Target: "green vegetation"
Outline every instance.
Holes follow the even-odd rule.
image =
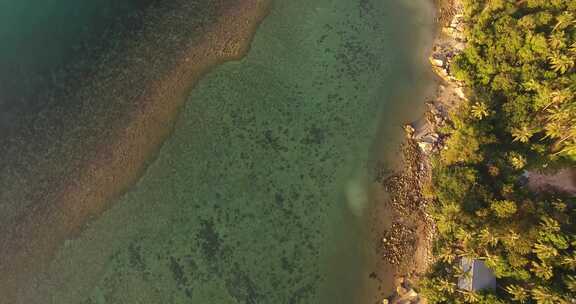
[[[431,303],[526,303],[549,304],[576,303],[576,200],[559,193],[530,193],[522,183],[522,172],[532,168],[574,166],[576,162],[576,76],[575,71],[576,49],[576,0],[465,0],[465,13],[469,26],[467,30],[468,48],[455,58],[452,65],[454,75],[463,80],[469,89],[470,102],[463,105],[451,114],[452,123],[441,132],[449,136],[445,148],[433,162],[433,176],[429,191],[433,202],[430,212],[436,221],[439,236],[434,249],[437,261],[421,284],[422,291]],[[458,289],[457,281],[463,274],[458,264],[461,257],[482,259],[498,278],[498,288],[493,291],[472,292]]]

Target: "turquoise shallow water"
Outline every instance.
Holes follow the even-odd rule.
[[[376,0],[276,1],[271,14],[260,27],[247,57],[241,61],[222,65],[204,78],[190,96],[186,107],[179,117],[175,131],[140,181],[105,214],[88,225],[83,233],[62,248],[49,271],[37,280],[31,293],[50,303],[358,303],[364,278],[368,275],[370,245],[365,238],[365,223],[369,194],[366,187],[371,178],[366,164],[379,157],[374,152],[386,146],[379,139],[400,134],[399,123],[411,117],[404,112],[419,108],[428,80],[419,53],[431,33],[432,16],[426,1]]]

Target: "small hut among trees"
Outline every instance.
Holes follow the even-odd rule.
[[[489,289],[490,290],[496,290],[496,278],[494,274],[481,260],[468,258],[462,258],[460,263],[464,274],[459,278],[458,283],[458,287],[461,289],[471,291],[477,291]]]

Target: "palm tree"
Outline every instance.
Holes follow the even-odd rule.
[[[514,231],[515,230],[509,229],[508,232],[501,237],[503,242],[509,247],[514,247],[517,243],[517,242],[520,238],[519,234]]]
[[[550,115],[551,110],[547,109],[551,106],[556,106],[557,109],[559,105],[566,103],[565,102],[570,100],[574,95],[571,88],[563,88],[565,89],[553,91],[545,89],[539,91],[539,100],[543,100],[545,105],[541,111],[546,111],[547,115]],[[559,111],[554,109],[551,111]]]
[[[537,91],[541,88],[541,84],[535,80],[533,79],[531,79],[523,83],[523,86],[526,91]]]
[[[455,237],[460,241],[463,247],[468,247],[470,243],[473,239],[475,235],[472,233],[460,227],[455,233]]]
[[[553,268],[545,263],[546,262],[539,263],[532,261],[532,266],[530,270],[538,277],[544,280],[548,280],[552,278],[554,276],[553,269]]]
[[[518,141],[523,143],[527,143],[533,135],[535,131],[526,124],[522,124],[519,128],[512,128],[511,132],[512,130],[513,141]]]
[[[488,116],[489,114],[487,105],[483,102],[476,102],[471,108],[471,113],[473,117],[479,120],[482,120],[483,118]]]
[[[569,26],[571,24],[572,24],[576,23],[574,16],[571,12],[563,12],[562,14],[556,17],[557,21],[557,23],[553,29],[553,31],[562,30]]]
[[[574,59],[563,54],[557,53],[553,55],[548,57],[549,60],[553,71],[558,73],[563,74],[570,70],[574,65],[575,64]]]
[[[518,153],[512,152],[509,156],[509,161],[513,168],[519,170],[523,168],[527,165],[527,161],[525,157]]]
[[[454,251],[452,247],[448,246],[450,247],[445,247],[441,249],[441,251],[438,256],[438,259],[443,262],[450,264],[452,264],[456,258],[457,256]]]
[[[571,107],[570,105],[566,106],[560,105],[562,104],[558,104],[554,106],[546,109],[546,119],[549,121],[556,121],[560,124],[563,124],[571,119]]]
[[[576,127],[574,122],[576,118],[571,117],[575,108],[573,107],[557,107],[552,108],[547,111],[549,114],[547,118],[547,122],[544,127],[546,134],[544,138],[552,138],[557,140],[552,147],[552,151],[557,152],[553,154],[567,153],[575,149],[576,149]]]
[[[564,129],[561,124],[557,121],[550,121],[544,126],[545,132],[546,134],[544,138],[560,138],[563,134]]]
[[[480,296],[476,293],[474,291],[462,290],[458,290],[459,293],[461,293],[466,303],[475,303],[479,301],[480,300]]]
[[[554,208],[556,211],[561,212],[565,212],[568,206],[564,201],[560,199],[557,199],[552,202],[553,209]]]
[[[469,246],[465,246],[462,248],[457,250],[458,257],[465,258],[476,258],[478,255],[474,249]]]
[[[554,153],[551,155],[558,155],[562,154],[567,155],[575,155],[576,153],[576,142],[574,142],[569,145],[568,145]]]
[[[494,270],[495,270],[495,268],[502,264],[502,258],[501,256],[496,254],[492,254],[485,249],[484,251],[485,253],[485,257],[482,258],[485,260],[486,265],[487,265]]]
[[[556,145],[558,145],[567,140],[572,138],[576,138],[576,127],[570,124],[570,112],[559,112],[561,113],[551,115],[548,122],[544,128],[546,132],[546,137],[555,138],[559,139]]]
[[[498,244],[499,240],[499,238],[492,233],[489,229],[485,228],[483,228],[478,236],[482,245],[489,245],[493,247],[494,247]]]
[[[437,283],[438,283],[437,287],[439,291],[445,292],[449,294],[453,294],[455,292],[456,288],[456,284],[447,280],[448,279],[441,278],[443,279],[438,279]]]
[[[559,154],[569,155],[576,154],[576,141],[572,141],[559,150],[553,153],[552,155],[561,155]]]
[[[558,32],[553,32],[548,39],[548,44],[553,48],[551,49],[557,50],[562,48],[566,46],[565,37],[565,35],[563,31],[556,31]]]
[[[516,240],[520,239],[520,235],[515,231],[511,229],[509,229],[508,232],[508,234],[506,234],[505,238],[512,242],[516,241]]]
[[[575,117],[576,106],[569,106],[557,105],[548,109],[547,108],[546,122],[544,126],[545,135],[544,138],[551,138],[556,140],[552,147],[552,151],[562,149],[566,145],[570,145],[570,142],[564,143],[566,141],[576,139],[576,115]]]
[[[540,286],[538,286],[531,290],[532,297],[536,302],[538,304],[559,304],[565,301],[562,300],[562,299],[553,293],[547,288]]]
[[[505,290],[512,296],[512,300],[516,301],[517,302],[523,303],[527,301],[529,297],[529,295],[528,291],[524,288],[518,285],[510,285],[505,288]]]
[[[564,88],[564,89],[557,91],[552,92],[551,94],[552,100],[551,98],[552,103],[550,104],[561,104],[569,100],[569,99],[574,97],[574,93],[573,93],[571,88]],[[576,42],[575,45],[576,47]]]
[[[552,246],[546,244],[538,243],[534,245],[533,252],[537,255],[539,259],[543,261],[550,258],[558,256],[558,250]]]
[[[545,216],[544,215],[541,219],[540,225],[544,231],[553,233],[554,232],[558,232],[561,230],[560,225],[555,219]]]
[[[455,216],[460,211],[456,208],[451,208],[454,207],[458,207],[455,205],[451,205],[449,206],[445,206],[444,211],[443,209],[442,214],[439,214],[436,219],[436,224],[439,231],[444,232],[453,232],[455,228],[456,226],[457,228],[457,223],[455,220]]]
[[[571,275],[567,275],[564,280],[564,282],[566,286],[568,289],[569,290],[576,293],[576,276]]]
[[[564,256],[562,260],[561,264],[568,269],[573,270],[573,271],[576,270],[576,254],[572,254],[571,256]]]

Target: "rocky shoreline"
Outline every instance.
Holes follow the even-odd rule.
[[[427,108],[422,119],[404,126],[406,138],[402,148],[402,163],[400,170],[379,182],[389,195],[388,209],[393,218],[390,228],[381,234],[378,246],[378,254],[385,262],[396,267],[395,284],[395,293],[381,302],[383,303],[412,304],[425,303],[412,286],[426,271],[433,261],[432,248],[435,232],[434,220],[426,213],[429,201],[424,194],[426,185],[431,180],[431,158],[443,148],[446,137],[438,130],[449,122],[448,114],[451,109],[466,100],[463,83],[456,80],[451,71],[451,60],[466,47],[464,31],[463,8],[459,0],[437,0],[436,3],[438,20],[440,27],[434,43],[430,61],[433,70],[438,77],[438,87],[434,98],[426,102]]]

